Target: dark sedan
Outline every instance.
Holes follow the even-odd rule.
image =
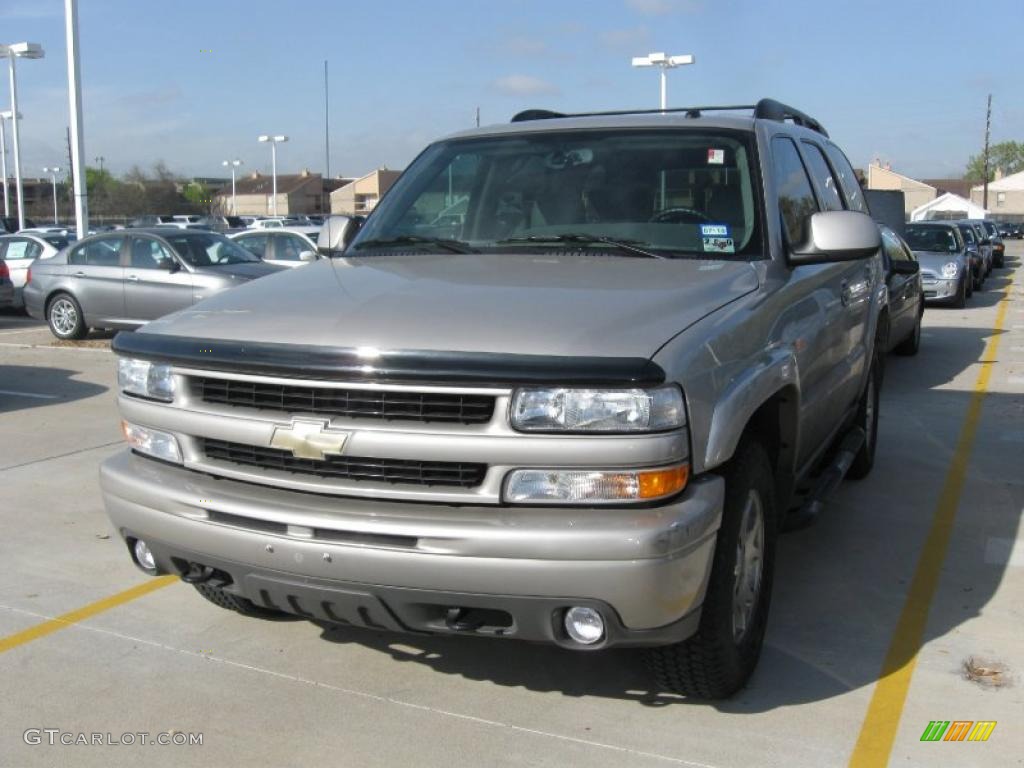
[[[50,259],[34,264],[24,291],[26,309],[31,316],[47,321],[54,335],[62,339],[82,338],[90,328],[131,329],[162,316],[190,306],[205,297],[281,269],[262,262],[248,251],[222,235],[206,231],[154,228],[101,234],[86,238]]]
[[[888,292],[889,318],[888,349],[903,355],[916,355],[920,347],[922,319],[925,305],[920,266],[910,247],[890,227],[880,226],[883,245],[882,249]]]

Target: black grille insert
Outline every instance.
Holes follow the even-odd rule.
[[[200,438],[199,443],[207,458],[268,469],[328,478],[432,486],[477,487],[482,483],[487,469],[487,464],[476,463],[423,461],[327,455],[324,460],[297,458],[290,451],[267,447],[254,446],[208,438]]]
[[[473,424],[486,423],[492,418],[495,397],[485,395],[388,391],[317,387],[294,384],[281,384],[206,377],[192,377],[197,394],[204,402],[288,412],[299,412],[356,418]]]

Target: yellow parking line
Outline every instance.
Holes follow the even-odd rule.
[[[920,648],[931,603],[934,596],[950,540],[982,409],[1008,308],[1013,280],[1011,276],[999,305],[993,334],[987,343],[957,445],[941,491],[938,504],[900,616],[884,661],[880,677],[873,694],[849,763],[849,768],[884,768],[888,763]]]
[[[126,603],[178,581],[177,577],[169,575],[151,579],[139,585],[41,623],[24,630],[0,639],[0,653],[6,652],[14,648],[40,638],[84,620],[110,609]]]

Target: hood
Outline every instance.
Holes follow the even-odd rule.
[[[264,276],[281,271],[282,267],[259,261],[255,261],[218,266],[196,267],[195,272],[202,274],[234,278],[240,280],[249,280]]]
[[[960,263],[964,262],[965,256],[963,252],[934,251],[913,251],[914,255],[917,259],[922,269],[936,274],[940,273],[943,266],[952,261]]]
[[[499,254],[470,255],[414,254],[319,260],[309,266],[223,292],[171,316],[147,324],[143,332],[228,340],[306,344],[348,348],[367,347],[385,350],[453,351],[606,357],[649,356],[673,336],[725,304],[757,289],[757,272],[750,263],[699,259],[659,260],[574,254],[515,255]]]

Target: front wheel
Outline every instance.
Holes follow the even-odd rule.
[[[959,284],[957,293],[952,302],[952,304],[955,308],[962,309],[966,307],[966,303],[968,296],[972,295],[972,291],[969,289],[968,285],[971,279],[969,275],[965,274]]]
[[[47,320],[52,333],[60,340],[75,340],[83,338],[88,332],[80,305],[70,294],[62,293],[54,297],[49,303],[47,310]]]
[[[855,480],[865,478],[872,470],[876,452],[881,378],[880,352],[876,348],[875,356],[868,376],[868,380],[857,411],[856,425],[864,431],[865,438],[848,471],[847,477]]]
[[[771,597],[777,529],[773,473],[765,450],[757,440],[743,439],[725,472],[725,499],[721,527],[718,531],[712,568],[696,634],[683,642],[646,650],[649,666],[661,688],[685,695],[705,699],[725,699],[745,686],[757,663],[761,652]]]

